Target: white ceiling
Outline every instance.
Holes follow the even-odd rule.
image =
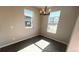
[[[45,6],[34,6],[39,9],[45,8]],[[53,6],[47,6],[47,8],[51,8]]]

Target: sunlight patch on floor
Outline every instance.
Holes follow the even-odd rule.
[[[39,41],[35,43],[37,45],[41,48],[43,49],[47,47],[50,43],[42,39],[42,40]]]
[[[29,46],[17,52],[42,52],[42,50],[33,44]]]
[[[42,40],[39,41],[29,46],[24,48],[24,49],[22,49],[20,51],[17,52],[42,52],[44,48],[46,48],[50,43],[42,39]],[[41,47],[39,48],[39,47]],[[41,49],[40,48],[41,48]]]

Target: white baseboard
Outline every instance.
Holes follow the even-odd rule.
[[[4,47],[17,43],[21,41],[26,40],[33,37],[40,35],[38,34],[39,35],[34,35],[27,38],[28,37],[23,37],[23,39],[16,40],[8,43],[8,42],[5,44],[1,46],[0,47],[0,48]],[[47,36],[40,34],[42,36],[49,38],[54,40],[65,44],[68,45],[66,42],[60,41],[53,38],[51,38]]]
[[[26,40],[33,37],[37,36],[39,35],[33,35],[35,36],[31,36],[27,38],[25,37],[22,38],[24,39],[19,39],[18,41],[18,39],[14,41],[8,43],[8,42],[5,44],[1,46],[0,47],[0,48],[4,47],[17,43],[21,41]]]
[[[53,38],[40,34],[42,36],[46,37],[50,39],[52,39],[61,43],[68,45],[69,44],[63,41],[58,40],[54,38]]]

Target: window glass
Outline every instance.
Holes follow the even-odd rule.
[[[32,22],[33,12],[30,10],[28,10],[24,9],[24,13],[25,25],[26,28],[32,28]]]
[[[54,33],[56,33],[59,20],[60,16],[60,11],[53,11],[55,12],[51,12],[48,18],[48,21],[47,32]]]

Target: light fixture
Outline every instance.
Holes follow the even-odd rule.
[[[48,9],[46,5],[45,8],[41,9],[40,11],[40,15],[49,15],[51,10],[52,9]]]

